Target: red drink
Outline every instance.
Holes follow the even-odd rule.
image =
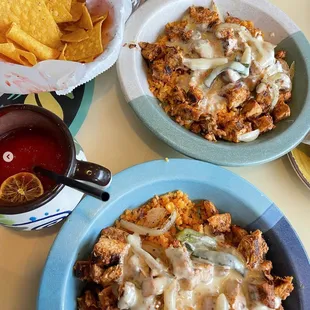
[[[21,172],[28,172],[33,173],[33,166],[41,166],[60,174],[65,173],[68,166],[69,157],[68,150],[68,146],[64,145],[59,141],[49,132],[38,128],[22,128],[5,134],[0,137],[0,186],[8,177]],[[51,190],[55,185],[55,183],[46,177],[38,176],[43,186],[45,192]],[[4,155],[7,151],[13,154],[13,159],[9,157],[5,160]]]

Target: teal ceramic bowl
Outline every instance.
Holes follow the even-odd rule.
[[[284,155],[297,146],[303,139],[310,129],[310,97],[309,86],[310,64],[309,58],[310,52],[310,46],[305,36],[289,17],[280,10],[265,0],[256,1],[244,0],[216,0],[217,5],[222,11],[241,18],[251,20],[267,34],[275,33],[267,39],[277,45],[277,50],[283,49],[287,51],[288,64],[295,60],[296,66],[296,73],[293,85],[293,98],[291,104],[291,116],[278,124],[277,128],[261,136],[256,140],[250,143],[242,143],[236,144],[224,141],[210,142],[178,125],[166,115],[150,91],[146,77],[146,69],[139,48],[131,49],[123,46],[117,65],[119,79],[126,99],[141,120],[155,135],[175,149],[187,156],[225,166],[245,166],[265,163],[276,159]],[[198,5],[207,7],[211,4],[211,0],[148,0],[142,7],[133,14],[127,24],[124,39],[126,43],[143,41],[154,42],[158,36],[163,30],[166,23],[179,19],[189,6]]]

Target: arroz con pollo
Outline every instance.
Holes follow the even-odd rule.
[[[213,203],[207,200],[196,203],[190,200],[186,194],[178,191],[155,197],[139,208],[131,210],[126,210],[114,226],[103,229],[88,260],[76,262],[74,269],[77,277],[86,282],[86,286],[77,301],[79,310],[114,310],[118,309],[145,310],[242,310],[283,310],[282,303],[290,294],[293,289],[292,277],[279,277],[272,274],[272,262],[265,258],[268,248],[260,230],[250,232],[232,223],[230,213],[220,213]]]
[[[150,90],[160,101],[165,112],[179,124],[210,141],[221,139],[234,142],[250,142],[254,140],[260,135],[274,129],[277,123],[290,116],[290,108],[288,104],[291,98],[292,82],[294,71],[294,62],[290,68],[285,60],[286,52],[282,51],[275,52],[275,46],[267,41],[269,34],[264,35],[260,29],[255,28],[253,22],[241,19],[228,15],[223,19],[217,7],[213,4],[212,9],[191,6],[181,20],[169,23],[165,27],[165,33],[154,43],[140,42],[141,52],[148,66],[148,79]]]

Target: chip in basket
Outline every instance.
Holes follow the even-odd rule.
[[[79,2],[76,0],[0,0],[0,56],[4,61],[8,61],[26,66],[32,66],[43,60],[50,60],[54,59],[76,61],[83,63],[92,61],[104,51],[104,47],[102,41],[102,25],[108,16],[108,12],[102,15],[91,15],[85,3]]]

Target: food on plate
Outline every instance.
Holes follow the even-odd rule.
[[[287,53],[283,50],[275,52],[276,46],[268,42],[268,37],[250,21],[228,15],[224,19],[214,3],[211,9],[193,6],[189,8],[184,17],[180,20],[168,23],[165,27],[165,33],[159,36],[155,43],[140,42],[141,53],[148,66],[148,81],[151,92],[160,100],[163,110],[180,125],[210,141],[221,139],[233,142],[250,142],[258,138],[262,134],[274,129],[277,123],[290,116],[290,108],[288,104],[291,98],[292,82],[294,71],[294,62],[290,68],[285,59]]]
[[[18,205],[32,201],[51,191],[55,188],[56,183],[47,177],[40,175],[37,176],[33,174],[33,166],[40,166],[60,174],[64,174],[68,166],[69,156],[69,150],[67,145],[61,140],[54,137],[54,133],[47,130],[37,129],[33,128],[22,128],[0,135],[0,204],[12,206]]]
[[[108,12],[101,15],[92,15],[89,11],[85,2],[79,2],[75,0],[4,0],[0,2],[0,60],[28,66],[32,66],[38,63],[39,61],[57,59],[87,63],[92,61],[104,51],[104,43],[102,42],[103,32],[103,24],[108,17]]]
[[[110,309],[163,309],[167,310],[214,309],[247,309],[251,310],[266,309],[283,309],[281,304],[293,290],[292,277],[279,277],[272,274],[272,262],[266,259],[268,246],[259,230],[251,232],[233,224],[230,213],[220,213],[214,204],[208,200],[197,202],[192,202],[184,192],[178,191],[160,196],[156,196],[139,208],[125,211],[113,226],[103,229],[88,259],[77,261],[74,267],[75,275],[87,284],[77,302],[79,310]]]

